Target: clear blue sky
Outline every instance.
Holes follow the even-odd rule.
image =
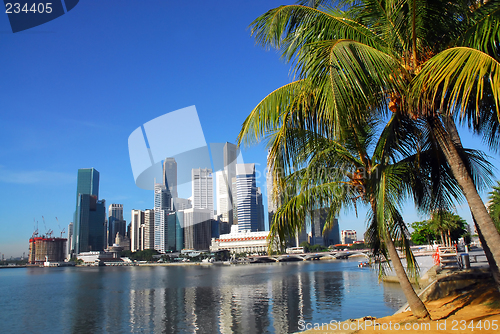
[[[39,223],[39,231],[44,232],[42,216],[46,219],[46,226],[59,234],[56,217],[63,229],[72,220],[76,199],[76,177],[78,168],[95,167],[100,173],[100,198],[106,199],[106,204],[119,203],[124,205],[125,219],[130,222],[130,209],[145,209],[153,207],[153,193],[135,187],[128,154],[127,139],[133,130],[148,121],[169,112],[192,105],[196,106],[207,143],[234,142],[245,118],[256,104],[271,91],[290,81],[289,66],[283,63],[275,51],[266,51],[256,45],[247,28],[252,20],[269,9],[290,1],[259,0],[247,1],[193,1],[83,0],[71,11],[55,20],[23,32],[12,34],[6,14],[0,14],[1,63],[0,90],[0,123],[2,127],[0,153],[0,252],[8,257],[28,253],[28,240],[33,232],[35,218]],[[365,230],[364,211],[360,211],[358,219],[351,213],[340,216],[340,229]],[[258,163],[261,171],[265,168],[266,151],[263,145],[243,150],[244,161]],[[465,146],[481,147],[481,142],[466,135],[464,139]],[[404,216],[409,222],[419,219],[409,204]]]

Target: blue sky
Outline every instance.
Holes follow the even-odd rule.
[[[270,92],[290,81],[289,66],[283,63],[275,51],[266,51],[256,45],[247,28],[251,21],[269,9],[288,2],[269,0],[239,1],[152,1],[83,0],[71,11],[55,20],[23,32],[12,34],[6,14],[0,14],[1,63],[0,90],[0,122],[2,126],[0,154],[0,252],[8,257],[28,253],[28,240],[33,232],[35,218],[40,231],[44,231],[42,216],[46,219],[46,228],[60,232],[55,217],[59,219],[61,230],[72,220],[76,199],[76,177],[78,168],[95,167],[100,173],[100,198],[106,199],[106,204],[119,203],[124,205],[125,219],[130,222],[130,210],[152,208],[153,193],[135,186],[129,159],[127,141],[132,131],[146,122],[171,111],[195,104],[207,143],[234,142],[245,118],[256,104]],[[340,229],[365,230],[364,212],[360,211],[357,219],[353,212],[340,216]],[[255,162],[262,171],[265,167],[266,149],[262,145],[243,150],[244,162]],[[480,141],[466,134],[463,139],[465,146],[482,148]],[[419,219],[409,203],[404,217],[410,222]]]

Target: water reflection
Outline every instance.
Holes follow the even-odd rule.
[[[103,303],[103,292],[104,288],[103,283],[105,276],[101,275],[95,275],[91,272],[83,272],[77,276],[74,282],[74,310],[72,315],[73,321],[71,331],[73,333],[96,332],[103,328],[103,321],[108,318],[103,317],[105,311]],[[111,306],[113,304],[106,304]]]
[[[100,268],[71,268],[40,271],[35,274],[20,270],[13,277],[0,273],[0,278],[5,286],[21,285],[18,290],[1,288],[0,317],[3,327],[15,332],[45,332],[50,331],[79,333],[102,332],[118,333],[125,332],[186,333],[287,333],[299,331],[299,321],[320,323],[359,317],[366,315],[380,317],[393,313],[405,300],[398,285],[378,284],[377,273],[371,270],[357,268],[357,263],[347,261],[327,262],[322,261],[314,263],[297,263],[260,265],[164,267]],[[15,314],[23,314],[23,321],[15,322]]]

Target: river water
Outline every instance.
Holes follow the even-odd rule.
[[[304,323],[323,323],[367,316],[382,317],[393,313],[406,301],[398,284],[379,283],[376,270],[368,268],[358,268],[356,260],[324,261],[238,265],[135,267],[80,267],[5,269],[0,270],[0,332],[5,333],[125,333],[292,333],[300,330]]]

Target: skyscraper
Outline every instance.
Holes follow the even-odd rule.
[[[217,215],[221,216],[221,221],[226,222],[232,221],[232,199],[230,198],[230,194],[228,190],[228,185],[226,176],[224,171],[217,171],[216,174],[216,185],[217,207]]]
[[[233,187],[233,180],[236,176],[236,170],[237,158],[239,151],[236,145],[226,142],[223,148],[224,169],[220,172],[218,172],[217,181],[218,211],[218,215],[222,215],[221,220],[228,223],[233,224],[236,204],[236,194],[235,187]],[[221,202],[219,204],[219,197]],[[221,211],[218,210],[220,206]]]
[[[168,215],[172,210],[172,203],[171,196],[170,192],[164,184],[155,184],[154,191],[155,196],[154,199],[154,249],[161,253],[165,253],[167,249],[166,245],[167,239],[167,233]]]
[[[264,208],[263,205],[263,199],[262,192],[260,187],[257,187],[256,199],[257,213],[257,231],[265,231]]]
[[[193,198],[192,203],[192,207],[198,209],[207,209],[211,210],[213,216],[214,205],[213,202],[213,179],[212,170],[207,168],[203,169],[197,168],[199,169],[192,169],[192,194]]]
[[[154,220],[154,210],[150,209],[148,209],[144,211],[144,232],[143,245],[143,249],[154,249],[154,227],[155,229]]]
[[[189,199],[179,198],[172,198],[173,207],[172,210],[175,211],[187,209],[192,207],[191,201]]]
[[[176,198],[178,197],[177,188],[177,163],[175,159],[176,158],[167,158],[164,160],[163,167],[163,183],[167,188],[170,192],[172,198]]]
[[[78,169],[77,192],[77,202],[75,214],[74,224],[73,250],[75,254],[88,251],[92,251],[103,250],[106,240],[106,217],[105,200],[98,200],[99,176],[99,172],[93,168],[88,169]]]
[[[66,247],[66,255],[68,259],[70,259],[72,251],[72,247],[73,243],[72,241],[74,236],[74,226],[73,222],[70,222],[68,226],[68,237]]]
[[[108,208],[108,245],[113,245],[114,241],[118,232],[123,238],[126,234],[126,223],[123,219],[123,204],[110,204]]]
[[[87,168],[78,170],[77,189],[76,195],[77,199],[79,194],[87,194],[96,196],[98,199],[99,185],[99,172],[93,168]]]
[[[144,233],[140,233],[144,231],[143,226],[145,222],[145,215],[144,211],[138,210],[131,210],[131,227],[130,229],[131,251],[134,252],[144,249],[143,246]]]
[[[184,233],[184,245],[186,249],[205,250],[209,250],[211,239],[211,223],[213,215],[213,210],[192,208],[183,211]]]
[[[313,211],[311,216],[305,219],[310,220],[311,226],[311,236],[310,245],[320,245],[326,247],[340,243],[340,239],[338,219],[334,217],[330,229],[323,234],[324,227],[327,221],[329,210],[328,208],[321,208]]]
[[[256,185],[255,164],[251,163],[252,164],[236,164],[236,181],[237,203],[238,227],[238,231],[250,231],[254,232],[259,230],[263,224],[260,220],[263,215],[263,207],[261,210],[258,205],[259,200],[258,197],[258,189]],[[262,204],[262,198],[260,195],[260,204]]]
[[[176,235],[175,250],[177,251],[181,251],[184,247],[184,212],[185,211],[181,210],[175,213],[176,221],[175,231]]]

